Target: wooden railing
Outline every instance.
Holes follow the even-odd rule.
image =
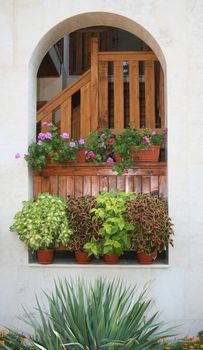
[[[38,175],[34,175],[34,196],[36,197],[38,193],[47,192],[66,198],[70,195],[71,196],[77,197],[85,195],[92,195],[96,196],[100,191],[113,191],[117,189],[127,192],[133,191],[137,192],[152,193],[165,198],[167,197],[166,180],[166,164],[163,162],[158,162],[154,163],[139,163],[129,170],[128,174],[121,176],[116,175],[111,166],[106,164],[92,164],[88,163],[80,164],[74,164],[63,167],[60,165],[49,165]]]
[[[144,126],[150,128],[159,129],[164,127],[164,81],[163,72],[160,65],[157,66],[158,59],[152,51],[132,52],[98,52],[98,38],[92,38],[91,45],[91,68],[79,78],[80,79],[68,87],[38,111],[37,117],[37,121],[53,121],[53,113],[58,107],[60,110],[60,131],[65,132],[82,137],[88,136],[91,130],[95,130],[98,124],[102,127],[110,127],[117,131],[123,130],[129,122],[133,128],[140,128]],[[80,107],[77,115],[78,121],[73,120],[75,114],[74,113],[72,103],[72,96],[79,91],[80,93]],[[110,114],[109,103],[110,98],[109,93],[113,85],[113,118]],[[124,87],[127,83],[129,98],[127,99],[128,107],[126,109],[126,98],[124,98]],[[128,75],[124,75],[124,68],[127,63]],[[141,99],[141,84],[144,84],[143,96]],[[74,130],[74,125],[76,125],[80,132]],[[108,73],[111,65],[113,72]],[[125,112],[128,108],[128,117],[126,117]]]

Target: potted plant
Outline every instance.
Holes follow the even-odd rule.
[[[89,136],[87,140],[87,158],[89,161],[93,161],[98,163],[105,162],[109,163],[113,163],[113,158],[111,157],[113,153],[113,144],[115,140],[115,138],[110,129],[106,128],[107,129],[97,128],[97,130],[95,130],[91,131]]]
[[[132,131],[134,142],[131,148],[132,156],[134,161],[158,161],[160,156],[160,149],[161,145],[165,142],[166,139],[167,129],[166,129],[159,131],[155,131],[151,129],[135,129]]]
[[[96,207],[91,210],[93,214],[93,220],[99,220],[101,224],[99,231],[99,235],[101,238],[101,243],[102,251],[105,263],[117,263],[120,255],[124,252],[125,249],[129,249],[131,245],[130,238],[130,232],[134,227],[133,225],[128,223],[126,219],[123,215],[126,209],[125,203],[127,199],[131,199],[134,198],[134,193],[128,193],[117,191],[113,192],[104,192],[100,193],[96,200]]]
[[[152,264],[157,255],[157,253],[161,253],[162,251],[166,250],[169,244],[173,246],[172,234],[174,234],[170,217],[168,215],[167,209],[165,201],[161,199],[154,195],[141,193],[138,193],[134,199],[128,200],[126,204],[127,208],[125,214],[126,219],[129,223],[135,227],[135,229],[131,231],[131,247],[136,250],[138,256],[139,263]]]
[[[29,250],[36,251],[38,262],[43,264],[52,263],[54,252],[54,248],[61,245],[67,246],[72,235],[72,231],[69,225],[67,214],[67,206],[65,200],[62,199],[54,195],[50,195],[49,193],[40,193],[36,200],[32,200],[24,201],[22,210],[15,215],[15,223],[10,228],[11,232],[16,232],[19,236],[20,240],[24,242],[25,245]]]
[[[86,160],[86,140],[83,138],[81,138],[77,141],[75,141],[76,147],[76,159],[78,163],[84,163]]]
[[[46,167],[49,162],[59,163],[64,164],[68,160],[73,162],[76,158],[76,146],[75,142],[71,141],[68,133],[64,133],[60,134],[58,132],[58,127],[51,123],[43,122],[42,125],[48,127],[48,132],[42,133],[43,132],[38,133],[37,137],[37,141],[30,144],[28,148],[28,153],[24,157],[27,162],[31,168],[35,171],[41,171],[45,167]]]
[[[73,231],[73,235],[70,242],[70,248],[75,251],[75,257],[77,262],[84,264],[89,263],[91,259],[91,255],[90,251],[86,249],[86,243],[90,242],[93,236],[95,237],[98,236],[99,227],[97,222],[92,220],[91,211],[95,206],[96,202],[95,201],[95,197],[91,196],[84,196],[82,197],[76,197],[78,198],[69,197],[67,202],[69,217],[69,222],[71,227]]]

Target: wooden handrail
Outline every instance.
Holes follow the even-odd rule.
[[[89,69],[76,81],[74,82],[61,92],[57,95],[49,102],[37,112],[37,120],[38,122],[45,118],[48,114],[52,112],[59,106],[75,93],[79,90],[90,81],[91,77],[91,70]]]
[[[98,60],[101,61],[115,61],[113,62],[120,61],[144,61],[157,61],[158,59],[155,54],[151,51],[135,51],[137,52],[131,51],[128,51],[124,52],[99,52],[98,55]]]

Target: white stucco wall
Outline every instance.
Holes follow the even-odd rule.
[[[128,0],[124,1],[100,0],[95,1],[89,0],[0,0],[0,95],[1,115],[0,200],[0,323],[9,326],[22,326],[16,316],[21,312],[21,305],[33,306],[34,295],[44,288],[50,288],[54,278],[59,276],[74,277],[82,275],[91,280],[102,274],[111,278],[116,276],[123,277],[126,282],[143,284],[149,280],[153,281],[151,293],[155,300],[155,304],[162,313],[162,319],[173,324],[183,324],[180,333],[194,334],[203,327],[203,304],[202,300],[203,280],[203,246],[202,191],[203,167],[202,158],[203,142],[202,133],[203,119],[202,115],[203,81],[203,2],[199,0]],[[170,266],[166,269],[149,267],[143,268],[114,268],[103,266],[99,269],[95,267],[29,267],[27,261],[27,252],[14,234],[9,232],[14,214],[21,206],[21,202],[32,196],[32,182],[27,169],[27,164],[21,159],[17,161],[13,158],[16,152],[25,153],[28,145],[35,132],[36,71],[42,58],[51,45],[63,35],[82,27],[105,24],[119,27],[130,31],[140,37],[152,46],[164,66],[167,77],[167,110],[169,134],[168,147],[168,179],[169,211],[175,225],[175,248],[170,250]]]

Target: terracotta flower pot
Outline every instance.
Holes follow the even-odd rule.
[[[146,161],[148,162],[159,161],[160,153],[160,146],[152,146],[148,148],[147,149],[136,152],[135,148],[133,148],[133,160],[136,161],[144,161],[142,162]]]
[[[76,152],[76,159],[78,163],[85,163],[86,159],[86,153],[85,155],[86,150],[84,148],[79,150]]]
[[[152,264],[154,261],[153,257],[149,255],[144,254],[146,253],[140,252],[138,253],[137,254],[138,262],[141,264]]]
[[[114,253],[110,255],[104,254],[103,256],[104,262],[107,264],[117,264],[119,260],[119,255],[118,255]]]
[[[122,162],[122,158],[121,155],[117,152],[115,152],[114,155],[115,161],[118,163]]]
[[[37,257],[38,262],[41,264],[49,264],[53,262],[54,254],[54,249],[50,249],[44,250],[40,249],[36,251]]]
[[[78,264],[86,264],[90,263],[91,259],[91,258],[88,254],[87,252],[81,251],[75,251],[75,258]]]

